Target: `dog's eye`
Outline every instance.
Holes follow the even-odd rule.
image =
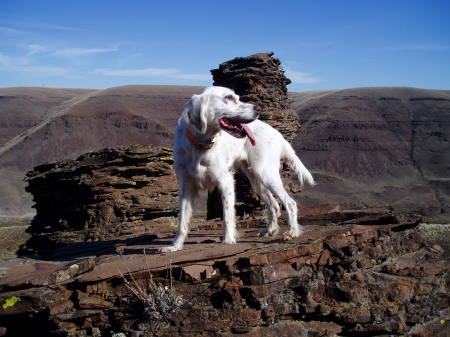
[[[224,97],[226,99],[224,100],[229,100],[235,103],[236,103],[236,101],[234,97],[235,96],[229,95],[228,95]]]

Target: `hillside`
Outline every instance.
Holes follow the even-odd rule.
[[[400,211],[432,209],[448,207],[450,199],[450,106],[450,91],[427,90],[411,88],[361,88],[324,92],[291,94],[291,105],[299,114],[302,126],[294,142],[294,146],[303,159],[314,172],[319,184],[313,189],[309,189],[301,196],[317,203],[325,202],[343,204],[349,207],[391,206]]]
[[[439,209],[449,205],[450,154],[449,149],[450,91],[427,90],[410,88],[357,88],[335,91],[290,93],[290,106],[298,112],[302,125],[293,143],[301,158],[317,179],[318,185],[296,195],[302,204],[313,205],[331,203],[338,203],[348,207],[392,206],[400,210]],[[132,144],[171,146],[174,127],[182,108],[189,97],[201,87],[159,86],[137,85],[111,88],[102,90],[34,88],[0,88],[0,197],[0,217],[18,217],[31,214],[32,199],[24,190],[23,178],[26,172],[38,164],[75,157],[86,152],[103,148]]]
[[[95,91],[92,89],[77,89],[25,87],[23,88],[0,88],[0,110],[1,114],[0,131],[0,146],[3,146],[17,136],[31,128],[40,122],[49,118],[61,109],[61,104],[79,96]]]
[[[18,122],[23,115],[23,120],[3,129],[0,139],[9,139],[0,145],[0,180],[5,183],[0,184],[0,217],[18,216],[30,214],[32,201],[29,195],[25,193],[23,179],[26,172],[38,164],[75,157],[86,152],[102,148],[131,144],[171,145],[173,132],[180,111],[189,97],[201,89],[197,87],[156,86],[127,86],[100,90],[78,90],[23,88],[10,88],[0,89],[0,96],[5,97],[9,104],[1,106],[1,118],[0,125],[5,125],[14,118]],[[13,128],[14,125],[24,126]]]

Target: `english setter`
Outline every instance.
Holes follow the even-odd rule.
[[[224,232],[223,243],[231,244],[236,243],[237,237],[235,218],[235,208],[234,171],[239,168],[246,174],[255,190],[260,196],[268,208],[269,214],[268,227],[259,234],[266,235],[275,235],[280,230],[277,221],[280,214],[280,207],[275,197],[281,201],[288,214],[289,229],[285,234],[286,239],[299,236],[303,231],[297,220],[297,205],[284,189],[279,171],[281,161],[286,161],[296,174],[302,186],[305,181],[312,185],[314,184],[313,177],[297,156],[291,146],[278,131],[258,119],[260,108],[255,105],[241,102],[236,94],[228,88],[213,86],[205,89],[198,95],[193,95],[187,104],[178,123],[174,143],[175,169],[180,189],[179,194],[180,211],[178,229],[175,240],[171,246],[161,248],[161,252],[167,252],[181,250],[188,232],[188,226],[191,218],[193,203],[200,190],[211,190],[216,187],[220,190],[223,206]]]

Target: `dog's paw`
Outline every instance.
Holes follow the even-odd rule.
[[[172,245],[172,246],[161,247],[159,250],[160,253],[165,253],[177,251],[182,249],[178,247]]]
[[[225,244],[236,244],[237,240],[236,242],[236,239],[232,238],[234,239],[229,238],[225,238],[222,243]]]
[[[278,234],[279,232],[279,228],[271,229],[266,228],[261,230],[260,230],[257,235],[259,237],[265,237],[274,236]]]
[[[303,232],[302,230],[298,229],[292,229],[284,233],[283,234],[283,238],[285,241],[292,240],[292,239],[300,236]]]

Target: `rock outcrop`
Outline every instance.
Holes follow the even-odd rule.
[[[299,127],[299,119],[297,113],[289,107],[287,85],[292,82],[285,76],[280,59],[273,57],[273,52],[268,53],[260,53],[244,57],[238,57],[220,64],[219,68],[211,70],[215,86],[223,86],[233,89],[240,97],[242,101],[256,104],[261,107],[260,119],[268,123],[281,132],[286,139],[291,140],[296,134]],[[237,214],[242,215],[252,213],[261,208],[260,200],[251,190],[251,185],[243,173],[237,173],[236,178],[236,196],[238,203]],[[220,194],[216,190],[208,195],[208,218],[222,217]],[[291,180],[287,172],[283,172],[286,184],[294,190],[299,191],[295,178]]]
[[[244,57],[238,57],[220,64],[219,68],[211,70],[215,86],[224,86],[233,89],[240,97],[243,102],[250,102],[258,105],[262,108],[260,119],[267,122],[283,133],[287,139],[291,139],[297,131],[299,125],[297,113],[289,108],[288,101],[287,85],[292,82],[285,76],[284,71],[278,58],[273,57],[273,52],[268,53],[260,53]]]
[[[280,241],[281,237],[271,238],[257,237],[258,230],[249,223],[240,222],[240,241],[235,245],[219,245],[217,223],[212,221],[199,225],[189,238],[183,251],[160,255],[156,249],[171,242],[173,235],[154,231],[144,237],[109,241],[109,251],[104,243],[87,243],[58,250],[65,259],[58,261],[25,260],[0,263],[2,274],[0,281],[0,332],[5,336],[109,336],[122,334],[128,336],[371,336],[395,335],[424,337],[446,336],[450,325],[448,275],[450,268],[449,251],[437,245],[426,245],[415,228],[420,217],[408,217],[371,210],[367,215],[361,210],[340,214],[347,224],[308,227],[308,231],[300,238],[289,242]],[[126,284],[148,296],[155,292],[154,282],[163,284],[161,289],[181,297],[178,304],[167,301],[165,305],[178,306],[175,314],[168,313],[159,322],[149,318],[157,316],[153,308],[138,300]],[[351,215],[361,214],[365,219],[350,219]]]
[[[146,220],[152,220],[152,225],[171,222],[177,214],[178,205],[177,200],[178,188],[172,167],[173,159],[171,150],[167,148],[146,146],[128,146],[88,153],[72,160],[38,166],[27,174],[28,183],[27,190],[33,195],[37,214],[28,230],[33,236],[20,251],[25,254],[34,253],[47,254],[55,248],[71,243],[114,239],[118,236],[146,232]]]

